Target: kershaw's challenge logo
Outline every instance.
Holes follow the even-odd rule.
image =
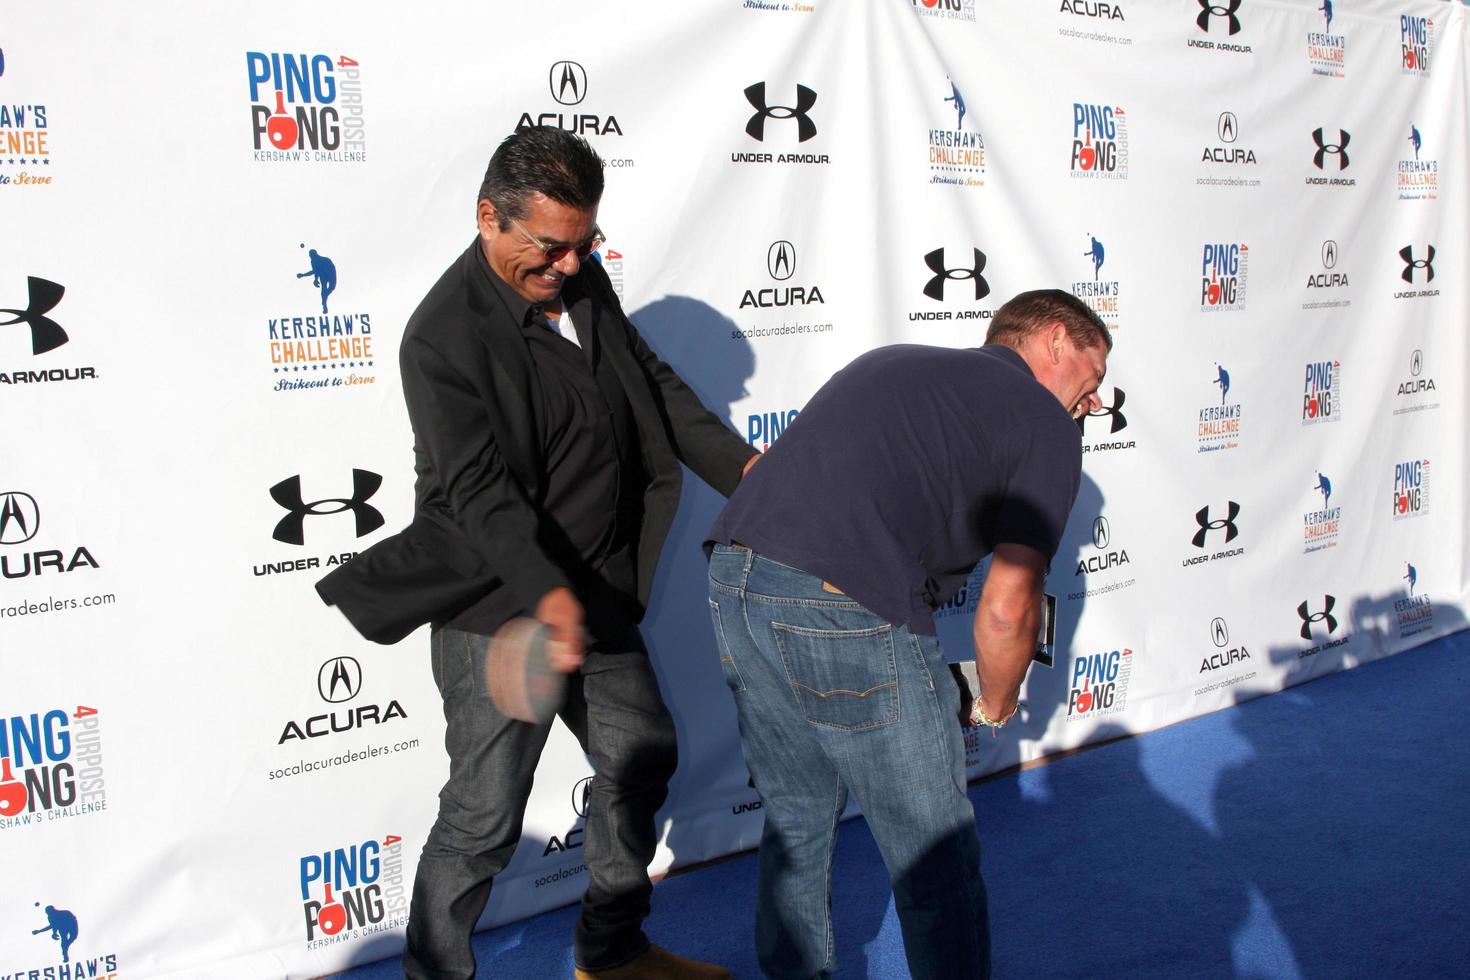
[[[370,315],[365,312],[349,313],[329,312],[329,304],[338,287],[338,269],[333,259],[303,242],[298,247],[306,252],[307,269],[295,271],[294,280],[309,280],[313,293],[313,307],[297,315],[266,318],[268,348],[273,375],[306,373],[308,378],[278,377],[272,389],[278,391],[291,391],[371,384],[376,380],[370,370],[374,363],[373,342]],[[300,299],[301,286],[297,285],[295,294]],[[320,314],[315,308],[315,301],[320,303]]]
[[[955,114],[954,127],[933,127],[928,130],[928,155],[931,184],[977,187],[984,186],[987,162],[985,141],[979,132],[965,128],[966,106],[963,96],[954,80],[948,78],[950,94],[943,97],[943,103],[951,105]]]
[[[1071,292],[1084,302],[1111,329],[1115,330],[1119,327],[1121,285],[1116,279],[1101,280],[1100,273],[1105,261],[1106,251],[1102,241],[1088,233],[1089,248],[1081,254],[1091,262],[1093,280],[1080,279],[1073,282]]]
[[[1346,35],[1332,33],[1333,9],[1333,0],[1323,0],[1320,12],[1324,14],[1325,22],[1322,30],[1309,32],[1306,36],[1307,59],[1312,74],[1317,76],[1339,78],[1345,77]]]
[[[298,862],[300,905],[304,916],[307,948],[317,948],[403,926],[407,921],[408,896],[404,886],[401,837],[389,834],[381,841],[370,839],[357,844],[302,856]]]
[[[12,95],[0,108],[0,187],[41,186],[53,184],[53,176],[44,171],[51,166],[52,156],[47,104],[24,103]],[[4,52],[0,50],[0,75],[4,74]]]
[[[253,51],[245,53],[255,161],[266,162],[300,162],[323,161],[360,163],[366,160],[365,127],[360,63],[344,54],[335,59],[325,54],[297,54]]]
[[[1394,606],[1396,621],[1401,639],[1432,630],[1434,613],[1432,603],[1428,595],[1415,593],[1418,580],[1418,571],[1412,563],[1405,562],[1405,573],[1400,579],[1407,583],[1406,594],[1395,601]]]
[[[1209,403],[1198,410],[1197,431],[1197,452],[1204,453],[1238,448],[1243,416],[1243,407],[1239,401],[1230,401],[1228,397],[1231,386],[1231,376],[1224,366],[1216,363],[1214,372],[1216,376],[1211,383],[1219,388],[1219,404]]]
[[[1398,162],[1395,178],[1395,184],[1398,200],[1436,200],[1438,196],[1438,160],[1421,153],[1423,149],[1423,137],[1419,128],[1411,120],[1406,144],[1412,149],[1412,160],[1407,155]]]
[[[1331,503],[1333,486],[1329,477],[1317,470],[1315,484],[1311,489],[1321,494],[1321,506],[1305,512],[1303,517],[1304,533],[1304,555],[1337,547],[1340,530],[1342,507]]]
[[[23,969],[2,975],[8,980],[12,976],[18,980],[22,978],[43,977],[47,980],[80,980],[84,977],[102,980],[115,980],[122,975],[118,971],[118,955],[113,953],[82,957],[74,961],[70,957],[73,946],[81,933],[78,917],[74,911],[47,904],[43,908],[41,901],[36,901],[34,921],[43,922],[39,927],[28,929],[32,937],[41,937],[59,944],[60,963],[39,968]],[[91,935],[96,935],[96,930],[88,928]]]
[[[99,710],[79,704],[72,712],[59,708],[0,719],[0,830],[37,826],[59,820],[105,811],[106,801]]]

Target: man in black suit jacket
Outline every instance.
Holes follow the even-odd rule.
[[[536,765],[550,728],[505,718],[485,698],[482,677],[489,634],[512,616],[530,615],[546,623],[563,647],[554,665],[570,674],[562,716],[595,767],[583,840],[589,882],[575,936],[577,977],[729,977],[722,968],[683,959],[650,944],[641,930],[652,889],[646,873],[657,841],[654,819],[676,765],[675,731],[637,628],[680,493],[680,461],[727,496],[756,456],[643,342],[624,314],[594,253],[603,239],[595,219],[603,187],[602,162],[584,140],[552,127],[534,127],[508,137],[492,156],[477,205],[479,237],[430,290],[409,321],[400,351],[403,386],[415,437],[416,501],[414,524],[325,578],[317,588],[370,638],[390,643],[430,620],[433,672],[444,700],[451,769],[417,872],[403,964],[407,977],[471,977],[476,969],[469,939],[496,876],[514,853]]]

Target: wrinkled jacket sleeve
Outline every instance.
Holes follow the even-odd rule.
[[[410,338],[399,352],[404,392],[415,438],[426,454],[449,507],[449,517],[490,569],[506,583],[529,610],[552,588],[569,585],[566,575],[546,554],[537,537],[542,515],[527,497],[524,487],[508,468],[486,417],[486,403],[474,384],[450,363],[445,354],[423,338]]]

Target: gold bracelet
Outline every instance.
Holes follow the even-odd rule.
[[[1014,712],[1003,721],[996,721],[988,717],[983,710],[980,698],[976,697],[973,702],[970,720],[972,725],[983,726],[991,728],[993,737],[996,730],[1004,727],[1014,715]]]

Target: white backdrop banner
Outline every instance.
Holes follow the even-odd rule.
[[[1406,649],[1464,626],[1466,518],[1467,45],[1463,7],[1434,0],[707,0],[697,3],[426,4],[102,5],[58,0],[11,9],[0,32],[0,860],[0,978],[316,975],[399,951],[417,859],[448,770],[425,630],[389,648],[365,643],[312,589],[316,579],[411,519],[411,440],[394,358],[408,313],[474,234],[474,200],[489,153],[516,127],[543,122],[585,134],[607,160],[603,260],[630,315],[653,347],[755,447],[770,445],[828,376],[860,352],[896,341],[974,347],[1001,303],[1025,288],[1069,288],[1100,312],[1116,337],[1101,410],[1083,419],[1084,484],[1047,587],[1059,599],[1056,664],[1031,670],[1022,722],[968,745],[975,777],[1118,734],[1150,730]],[[690,478],[644,629],[680,733],[681,764],[665,810],[656,873],[754,846],[762,823],[713,646],[699,545],[721,500]],[[575,901],[584,885],[583,803],[590,766],[560,726],[542,759],[520,849],[492,892],[486,926]],[[983,568],[939,615],[947,651],[962,660]]]

